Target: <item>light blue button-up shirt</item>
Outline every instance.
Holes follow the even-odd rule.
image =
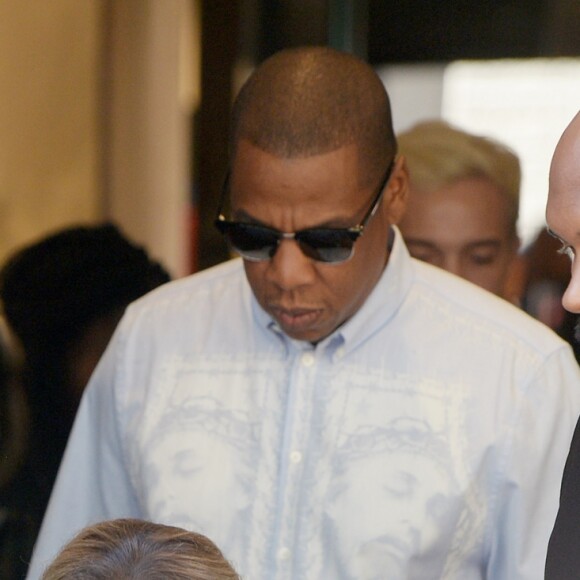
[[[326,579],[387,580],[412,579],[509,580],[542,579],[547,544],[557,510],[561,475],[580,406],[580,372],[568,346],[547,329],[507,303],[447,273],[411,259],[398,233],[385,273],[356,316],[316,346],[286,338],[254,299],[239,259],[162,287],[130,307],[85,394],[38,542],[29,578],[36,578],[66,540],[86,524],[128,515],[194,529],[213,539],[246,580]]]

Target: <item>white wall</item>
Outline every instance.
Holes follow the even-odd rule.
[[[519,230],[524,245],[530,242],[544,225],[544,217],[548,186],[548,174],[551,157],[559,136],[580,107],[580,59],[545,59],[507,60],[492,61],[460,61],[447,65],[439,64],[386,66],[377,69],[391,97],[395,129],[397,133],[424,119],[441,117],[465,130],[494,138],[512,148],[520,158],[522,166],[522,179]]]
[[[386,87],[390,97],[392,110],[394,128],[397,133],[407,129],[418,121],[430,118],[441,118],[444,71],[445,73],[445,64],[410,64],[408,65],[394,65],[381,67],[376,70]]]

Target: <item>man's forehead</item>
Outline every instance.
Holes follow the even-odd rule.
[[[283,164],[288,167],[304,168],[304,165],[331,164],[342,166],[346,159],[349,164],[358,166],[360,160],[358,144],[350,144],[327,148],[313,153],[297,154],[290,156],[258,146],[245,139],[241,139],[237,146],[231,162],[231,170],[232,174],[238,171],[246,171],[250,166],[253,170],[270,166]]]
[[[331,174],[342,183],[348,182],[358,190],[374,186],[387,169],[392,159],[385,159],[384,164],[375,166],[366,159],[358,144],[354,143],[343,145],[312,154],[287,156],[262,148],[245,139],[241,139],[231,160],[229,176],[229,187],[235,189],[237,183],[242,175],[261,181],[267,181],[273,177],[273,170],[285,166],[289,170],[286,176],[294,170],[297,180],[307,179],[307,175],[315,176],[306,168],[319,170],[328,176],[327,168],[332,167]]]

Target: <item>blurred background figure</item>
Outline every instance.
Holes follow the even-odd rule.
[[[524,293],[522,299],[522,307],[533,316],[555,330],[560,329],[566,321],[566,312],[561,303],[561,299],[570,277],[570,261],[568,257],[560,253],[561,243],[555,238],[550,235],[546,229],[542,229],[528,246],[524,249],[522,256],[525,262]]]
[[[16,363],[14,353],[9,342],[4,320],[0,317],[0,579],[24,578],[28,563],[19,557],[22,552],[27,553],[31,551],[36,532],[35,524],[29,516],[25,504],[23,506],[18,493],[19,481],[18,474],[24,461],[28,442],[28,414],[23,392],[16,375]]]
[[[569,258],[558,253],[561,244],[544,229],[520,253],[517,231],[520,183],[520,166],[517,156],[505,146],[491,139],[462,131],[442,121],[426,121],[418,124],[398,136],[399,152],[406,157],[410,175],[410,192],[407,210],[400,227],[410,252],[414,257],[447,270],[472,282],[517,305],[555,331],[572,345],[576,358],[580,361],[580,345],[574,339],[575,317],[563,309],[561,299],[569,279]]]
[[[167,578],[174,580],[240,580],[238,575],[214,543],[205,536],[179,528],[133,519],[119,519],[100,523],[84,529],[66,545],[43,575],[42,580],[108,580],[112,579],[135,580],[156,580]]]
[[[67,228],[24,248],[10,258],[0,271],[0,300],[6,322],[21,352],[22,364],[19,375],[29,409],[30,427],[26,457],[12,481],[13,502],[20,506],[19,512],[37,534],[82,393],[126,306],[135,299],[169,280],[169,275],[159,263],[151,260],[142,248],[133,244],[112,223],[93,227]],[[16,558],[28,561],[31,546],[27,544],[18,549]]]
[[[522,252],[521,259],[523,264],[521,285],[522,291],[521,306],[525,311],[551,328],[572,345],[577,360],[580,361],[580,343],[575,339],[576,315],[565,310],[562,304],[562,298],[570,278],[570,258],[561,252],[562,243],[543,228],[534,239]]]
[[[517,303],[520,297],[514,295],[510,275],[517,272],[516,266],[519,243],[517,228],[521,172],[518,157],[506,147],[490,139],[464,132],[442,121],[429,121],[418,124],[398,136],[399,153],[406,158],[410,175],[410,192],[407,210],[399,227],[413,256],[464,278],[497,295]]]

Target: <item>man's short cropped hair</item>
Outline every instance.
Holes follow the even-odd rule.
[[[410,129],[398,135],[399,151],[406,159],[410,174],[411,187],[425,192],[434,191],[464,179],[473,178],[482,178],[494,184],[509,202],[509,222],[513,235],[516,235],[516,226],[518,217],[521,174],[520,165],[517,155],[506,146],[492,139],[463,131],[443,121],[428,121],[419,123]]]
[[[242,139],[263,150],[283,158],[302,158],[325,153],[353,144],[358,147],[361,165],[361,181],[368,183],[377,180],[396,153],[396,140],[393,132],[389,97],[380,79],[369,65],[351,55],[326,47],[306,47],[281,51],[265,61],[243,86],[233,106],[230,150],[231,160],[235,157],[237,143]]]

